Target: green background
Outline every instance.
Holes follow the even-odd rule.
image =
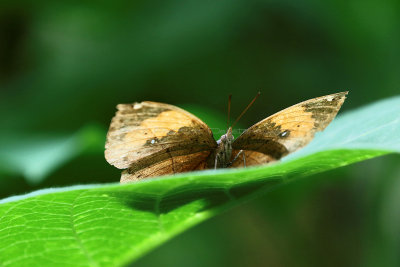
[[[105,133],[117,104],[147,100],[164,102],[184,107],[199,116],[213,128],[225,129],[227,96],[232,93],[232,117],[237,116],[259,90],[262,95],[242,119],[239,127],[244,128],[281,109],[306,99],[345,90],[351,91],[341,111],[349,110],[377,100],[399,94],[400,70],[400,1],[244,1],[189,1],[44,1],[29,2],[1,1],[0,7],[0,198],[48,187],[119,181],[120,171],[106,164],[103,156]],[[400,176],[399,155],[383,157],[297,181],[197,226],[140,259],[134,266],[394,266],[400,264],[400,208]]]

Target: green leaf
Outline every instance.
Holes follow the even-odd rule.
[[[0,264],[6,266],[38,265],[43,266],[120,266],[136,259],[155,247],[188,228],[248,199],[297,178],[325,171],[359,161],[394,152],[400,152],[400,97],[395,97],[346,114],[339,118],[321,134],[305,149],[274,165],[242,169],[209,170],[151,179],[136,183],[124,185],[117,184],[80,186],[66,188],[41,190],[22,196],[11,197],[0,201]]]
[[[20,135],[13,133],[1,133],[0,144],[0,173],[6,174],[23,175],[30,184],[38,184],[60,166],[82,153],[100,148],[102,149],[105,142],[105,130],[95,125],[88,125],[72,135],[38,135],[32,134],[28,136],[24,135]]]

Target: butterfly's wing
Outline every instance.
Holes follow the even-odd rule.
[[[245,167],[257,165],[266,164],[271,162],[276,161],[276,159],[269,155],[260,152],[248,150],[243,150],[242,154],[239,155],[233,162],[231,166],[229,166],[234,168],[239,167]],[[233,160],[236,156],[240,151],[241,150],[233,150],[232,153],[232,158]],[[243,156],[244,153],[244,158]]]
[[[112,121],[107,136],[105,155],[106,160],[111,164],[121,169],[128,169],[122,173],[121,182],[124,182],[154,176],[192,170],[202,168],[202,164],[217,145],[209,127],[197,117],[177,107],[166,104],[146,101],[145,102],[130,104],[121,104],[117,106],[118,111]]]
[[[242,133],[232,144],[234,156],[240,150],[244,150],[246,157],[246,165],[254,165],[280,159],[282,157],[303,147],[312,140],[316,132],[324,130],[327,126],[334,118],[345,100],[347,92],[342,92],[308,100],[297,104],[281,111],[255,124]],[[242,166],[242,157],[238,157],[238,162],[233,164],[233,166]]]
[[[139,180],[147,177],[151,177],[191,171],[198,170],[206,169],[207,165],[206,160],[210,153],[209,151],[202,151],[200,152],[178,156],[173,156],[169,158],[165,159],[161,161],[153,162],[149,164],[146,162],[132,165],[132,166],[122,172],[121,179],[121,183],[129,182]]]

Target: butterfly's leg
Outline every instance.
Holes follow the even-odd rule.
[[[216,155],[215,158],[215,162],[214,169],[218,168],[217,167],[218,155]]]
[[[246,164],[245,153],[243,153],[243,159],[244,167],[246,167]],[[241,151],[243,151],[242,149]]]
[[[228,167],[232,165],[243,152],[243,156],[244,155],[243,150],[240,150],[236,155],[232,161],[230,162],[229,163],[227,166]]]

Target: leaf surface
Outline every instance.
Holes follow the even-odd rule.
[[[80,186],[41,190],[26,195],[7,198],[0,201],[0,266],[25,266],[29,265],[52,266],[119,266],[135,260],[151,249],[190,227],[233,206],[295,179],[312,174],[319,173],[360,161],[389,153],[400,152],[400,97],[394,97],[345,114],[337,119],[306,148],[273,165],[242,169],[211,170],[145,180],[141,182],[123,185],[115,184]]]

